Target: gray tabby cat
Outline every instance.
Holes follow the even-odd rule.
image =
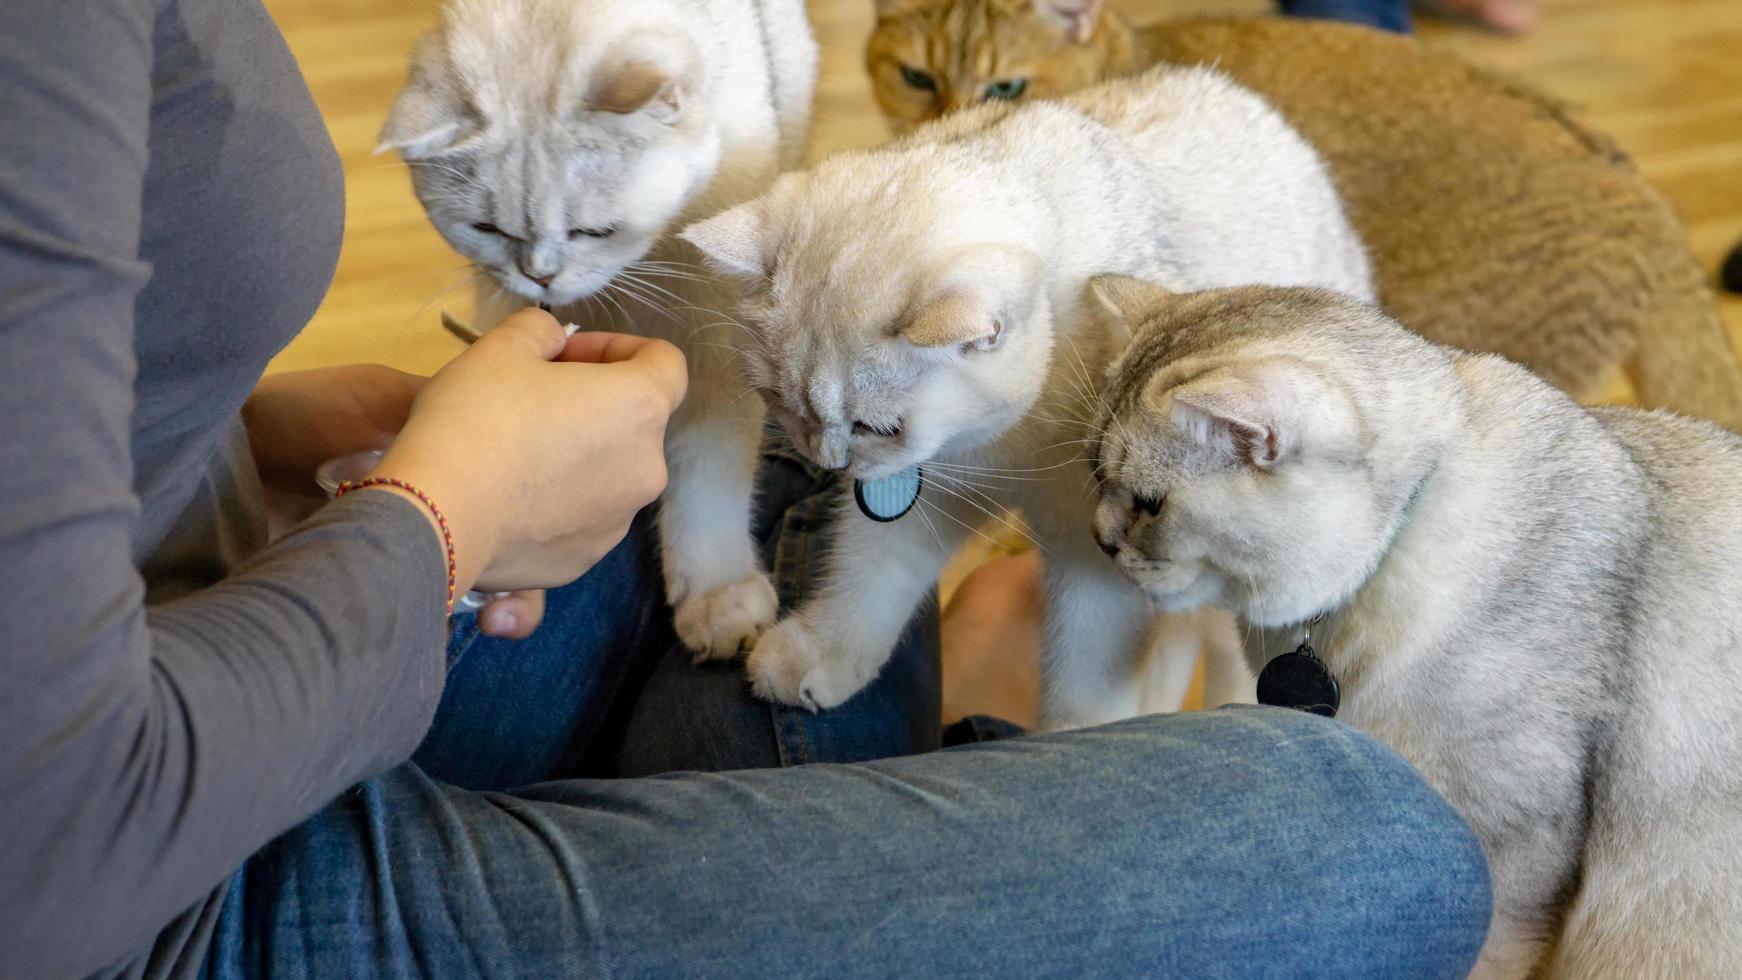
[[[661,511],[663,565],[678,634],[700,656],[734,655],[773,620],[778,602],[749,535],[750,507],[763,407],[746,393],[737,369],[738,329],[723,316],[737,291],[690,264],[694,254],[665,234],[670,228],[752,197],[803,156],[817,53],[799,0],[448,0],[439,27],[417,44],[409,81],[391,111],[380,140],[411,163],[414,187],[437,231],[495,282],[479,288],[479,327],[487,329],[509,312],[537,301],[584,325],[663,337],[683,348],[691,369],[690,393],[667,430],[668,487]]]
[[[1477,976],[1524,977],[1545,958],[1555,977],[1742,977],[1742,551],[1742,438],[1703,421],[1626,409],[1585,409],[1509,361],[1429,345],[1371,307],[1320,291],[1244,288],[1177,296],[1143,281],[1112,276],[1091,289],[1112,322],[1134,327],[1133,343],[1112,368],[1095,462],[1101,484],[1093,531],[1116,565],[1164,608],[1183,610],[1214,602],[1242,618],[1254,669],[1297,646],[1308,623],[1319,655],[1343,684],[1340,718],[1394,746],[1461,810],[1483,840],[1494,872],[1496,910]]]

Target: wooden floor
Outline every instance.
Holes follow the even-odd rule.
[[[1710,269],[1742,234],[1742,0],[1547,0],[1543,24],[1526,39],[1499,38],[1471,29],[1426,23],[1421,30],[1428,41],[1513,73],[1584,108],[1587,120],[1612,133],[1680,210],[1696,252]],[[265,0],[289,39],[346,165],[349,222],[337,276],[326,302],[304,333],[273,364],[279,370],[354,361],[379,361],[410,370],[431,372],[460,349],[436,324],[441,307],[466,308],[470,297],[456,288],[468,272],[426,224],[397,159],[372,156],[375,134],[403,77],[410,44],[434,22],[435,0]],[[824,50],[812,154],[884,140],[860,66],[860,50],[871,21],[872,0],[811,0],[813,21]],[[1183,0],[1206,12],[1260,13],[1267,9],[1265,0]],[[1158,10],[1180,11],[1182,0],[1114,2],[1138,21],[1153,19]],[[1731,331],[1742,339],[1742,297],[1722,300]]]

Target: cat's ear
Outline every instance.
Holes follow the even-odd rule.
[[[663,122],[674,121],[684,108],[684,98],[677,80],[657,65],[637,62],[624,65],[596,81],[588,95],[587,105],[590,110],[622,115],[645,112]]]
[[[1157,309],[1176,295],[1165,288],[1143,279],[1116,274],[1102,274],[1091,279],[1086,288],[1089,300],[1102,325],[1119,345],[1127,342],[1135,329]]]
[[[406,161],[418,161],[463,151],[468,143],[482,128],[481,121],[446,68],[440,48],[441,42],[433,33],[420,40],[413,54],[410,78],[393,103],[378,138],[377,154],[397,150]]]
[[[954,347],[982,351],[989,350],[1003,342],[1006,325],[990,308],[984,296],[971,287],[959,286],[947,289],[916,310],[898,334],[917,347],[934,349]]]
[[[702,252],[709,265],[722,274],[748,281],[765,281],[772,273],[773,249],[764,207],[760,201],[751,201],[732,208],[712,217],[688,226],[678,233],[678,237],[689,242]]]
[[[1024,250],[1000,246],[968,246],[942,257],[938,265],[945,270],[928,298],[898,328],[898,334],[916,347],[930,349],[955,349],[963,353],[993,350],[1006,342],[1014,328],[1034,316],[1040,281],[1038,258]]]
[[[1250,373],[1224,368],[1207,373],[1172,389],[1166,395],[1172,421],[1196,442],[1261,469],[1274,466],[1287,449],[1286,436],[1270,406],[1270,395],[1262,379]]]
[[[1036,15],[1043,20],[1054,24],[1061,28],[1066,39],[1073,43],[1085,43],[1091,39],[1102,10],[1103,0],[1032,0]]]
[[[640,115],[671,125],[682,117],[693,94],[692,85],[700,59],[693,44],[687,37],[664,33],[636,35],[617,43],[598,66],[584,100],[584,110],[626,117]]]

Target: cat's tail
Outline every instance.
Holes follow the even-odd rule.
[[[1721,424],[1742,433],[1742,369],[1723,320],[1704,284],[1681,305],[1686,309],[1679,315],[1668,315],[1641,329],[1629,372],[1641,404],[1650,408],[1665,408]]]
[[[1664,408],[1718,423],[1742,433],[1742,367],[1705,271],[1687,244],[1686,232],[1667,201],[1649,189],[1646,194],[1664,212],[1661,221],[1636,223],[1634,228],[1645,233],[1645,242],[1623,240],[1628,246],[1648,250],[1658,261],[1643,263],[1634,275],[1618,274],[1620,282],[1641,281],[1648,288],[1635,321],[1635,350],[1626,367],[1640,403],[1647,408]]]
[[[1579,199],[1547,214],[1549,228],[1568,228],[1575,211],[1585,225],[1534,239],[1536,267],[1550,272],[1532,282],[1534,296],[1516,306],[1528,319],[1500,350],[1581,400],[1604,395],[1618,365],[1624,370],[1640,404],[1709,420],[1742,433],[1742,369],[1705,271],[1689,246],[1685,229],[1667,201],[1651,187],[1625,173],[1628,179],[1610,182],[1601,208]]]

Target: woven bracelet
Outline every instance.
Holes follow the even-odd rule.
[[[448,523],[438,505],[422,490],[400,479],[389,477],[371,477],[356,481],[345,481],[337,487],[334,497],[341,497],[349,492],[373,486],[387,486],[403,490],[415,496],[433,515],[441,533],[446,553],[447,567],[447,586],[446,613],[452,615],[456,594],[457,572],[457,555]]]

